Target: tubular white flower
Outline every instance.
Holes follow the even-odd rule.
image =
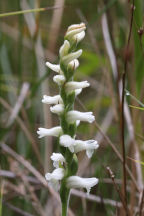
[[[63,113],[64,109],[64,105],[62,104],[57,104],[57,105],[50,107],[50,110],[51,112],[59,115]]]
[[[68,147],[71,152],[73,153],[74,151],[75,140],[68,135],[62,135],[60,138],[60,145],[65,146],[63,147]]]
[[[67,82],[65,86],[66,91],[69,92],[74,91],[72,90],[80,89],[84,88],[89,87],[90,83],[89,85],[88,81],[77,82],[75,81],[69,81],[71,82]]]
[[[99,180],[96,178],[95,177],[91,178],[82,178],[78,176],[70,176],[67,180],[67,187],[70,188],[86,188],[87,192],[88,195],[91,189],[91,187],[95,186],[98,182]]]
[[[91,123],[95,120],[95,118],[92,112],[81,112],[73,110],[71,112],[70,110],[67,114],[67,120],[68,122],[73,123],[77,120],[83,121]]]
[[[39,135],[39,139],[40,138],[47,136],[53,136],[58,137],[61,133],[62,135],[62,128],[59,126],[55,127],[49,129],[43,128],[38,128],[37,134]]]
[[[76,89],[75,92],[75,96],[78,96],[82,91],[82,89]]]
[[[79,65],[79,61],[76,59],[75,59],[68,64],[68,69],[75,70],[77,69]]]
[[[58,103],[62,104],[63,102],[63,101],[60,95],[51,96],[43,95],[42,103],[49,104],[60,104]]]
[[[62,57],[68,54],[69,48],[70,48],[70,44],[68,40],[65,40],[64,43],[60,48],[59,53],[60,57]]]
[[[76,24],[69,26],[69,27],[65,35],[65,38],[69,40],[70,40],[74,37],[73,36],[85,30],[86,28],[85,24],[83,23],[79,23],[81,24]]]
[[[60,73],[60,65],[58,64],[51,64],[50,62],[46,62],[46,66],[48,67],[55,72]]]
[[[75,41],[77,41],[78,44],[82,39],[83,41],[83,39],[85,36],[85,31],[83,31],[75,35],[73,36],[75,37],[73,37]]]
[[[51,173],[46,173],[45,176],[46,180],[49,181],[50,185],[56,190],[60,189],[59,188],[59,181],[63,179],[64,175],[64,169],[62,168],[58,168],[56,169]]]
[[[82,53],[82,49],[79,50],[75,52],[73,52],[63,57],[62,60],[63,64],[65,65],[69,64],[72,60],[79,58]]]
[[[53,81],[59,85],[61,85],[65,82],[65,78],[64,75],[56,75],[53,77]]]
[[[51,157],[50,157],[53,162],[53,166],[56,168],[59,168],[59,162],[62,166],[64,162],[65,164],[65,159],[63,155],[60,153],[53,153]]]
[[[97,141],[95,140],[89,140],[85,141],[79,140],[75,140],[74,152],[77,153],[81,151],[86,150],[86,155],[87,153],[88,158],[91,158],[94,151],[95,150],[99,147],[99,145]]]

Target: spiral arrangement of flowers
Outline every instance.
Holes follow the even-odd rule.
[[[52,153],[51,160],[53,161],[54,171],[45,175],[46,179],[56,190],[60,190],[60,194],[62,205],[62,216],[67,215],[67,209],[69,200],[70,188],[86,188],[88,194],[91,188],[98,183],[98,179],[94,177],[90,178],[83,178],[76,176],[78,165],[77,153],[85,150],[89,159],[91,157],[95,149],[97,149],[99,146],[96,140],[88,140],[84,141],[76,139],[76,132],[77,128],[81,121],[92,123],[95,119],[95,118],[92,112],[81,112],[74,109],[74,105],[75,99],[82,91],[82,89],[88,87],[89,85],[88,81],[77,82],[73,80],[74,73],[79,65],[78,59],[82,53],[82,50],[77,50],[77,46],[79,42],[83,39],[85,35],[85,31],[86,27],[84,23],[80,23],[69,26],[65,35],[63,44],[60,48],[59,53],[59,64],[51,64],[50,62],[46,62],[46,65],[53,71],[58,74],[53,77],[53,81],[58,85],[59,89],[59,94],[54,96],[50,96],[44,95],[42,101],[43,103],[52,105],[50,108],[51,112],[57,114],[60,120],[60,126],[54,127],[49,129],[43,128],[39,128],[37,132],[40,138],[47,136],[54,136],[58,138],[59,147],[60,153]]]

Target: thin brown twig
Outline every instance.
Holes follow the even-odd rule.
[[[128,53],[129,47],[132,31],[133,22],[134,12],[134,0],[133,1],[131,9],[132,13],[131,11],[130,27],[129,32],[128,39],[126,47],[126,53],[124,65],[124,72],[122,76],[122,93],[121,110],[121,133],[122,145],[122,149],[123,165],[123,191],[126,207],[127,205],[127,198],[126,183],[127,185],[126,178],[126,161],[125,144],[125,139],[124,141],[125,137],[124,135],[125,127],[124,110],[125,88],[125,86],[127,70],[128,58]],[[126,215],[128,215],[128,211],[126,211]]]
[[[123,194],[121,194],[120,190],[116,183],[115,182],[115,177],[111,169],[109,168],[111,167],[106,167],[107,173],[108,171],[109,176],[112,180],[114,186],[118,194],[124,208],[127,213],[128,210],[124,199]]]
[[[12,210],[20,215],[27,216],[35,216],[31,214],[27,212],[26,212],[23,210],[9,203],[5,202],[3,202],[3,204]]]

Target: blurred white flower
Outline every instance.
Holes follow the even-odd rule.
[[[60,153],[53,153],[51,157],[50,157],[53,162],[53,166],[56,168],[59,168],[59,162],[62,166],[64,162],[65,164],[65,159],[63,155]]]
[[[76,59],[72,60],[68,65],[68,69],[75,70],[77,69],[79,65],[79,61]]]
[[[67,31],[65,35],[65,38],[69,40],[73,40],[73,37],[78,34],[85,30],[86,28],[85,24],[83,23],[79,23],[81,24],[76,24],[69,26]]]
[[[87,192],[88,195],[91,189],[91,187],[95,186],[98,182],[99,181],[98,179],[93,177],[94,178],[82,178],[78,176],[70,176],[67,180],[67,187],[72,188],[86,188]]]
[[[62,132],[62,128],[59,126],[55,127],[49,129],[43,128],[38,128],[37,134],[39,135],[39,139],[40,138],[47,136],[53,136],[58,137]]]
[[[71,112],[70,110],[67,114],[67,121],[71,123],[73,123],[77,120],[78,120],[91,123],[95,120],[95,118],[92,112],[81,112],[73,110]]]
[[[73,39],[78,42],[76,43],[79,43],[82,39],[83,41],[83,39],[85,36],[85,31],[83,31],[79,33],[75,35],[74,35]]]
[[[71,82],[67,82],[65,86],[66,91],[69,92],[70,92],[77,89],[82,89],[88,87],[89,87],[90,83],[89,85],[88,81],[83,81],[79,82],[73,81],[69,81]]]
[[[61,58],[66,55],[67,55],[70,47],[70,45],[69,41],[65,40],[63,45],[60,47],[59,54]]]
[[[82,49],[79,50],[75,52],[71,52],[71,53],[67,55],[62,58],[62,61],[64,65],[68,65],[69,63],[75,59],[79,58],[82,53]]]
[[[59,65],[55,64],[51,64],[50,62],[46,62],[46,66],[48,67],[55,72],[60,73],[60,65],[58,64]]]
[[[53,77],[53,81],[59,85],[59,86],[62,85],[64,84],[62,83],[64,83],[66,79],[65,79],[64,75],[56,75]]]
[[[75,92],[75,96],[78,96],[82,91],[82,89],[76,89]]]
[[[63,113],[64,111],[64,105],[62,104],[58,104],[49,108],[51,109],[50,110],[51,112],[59,115]]]
[[[93,153],[94,153],[94,149],[95,151],[99,146],[98,142],[95,140],[89,140],[85,141],[79,140],[75,140],[74,151],[76,153],[77,153],[81,151],[86,150],[86,155],[87,153],[88,158],[91,158]]]
[[[59,181],[63,179],[64,175],[64,169],[62,168],[58,168],[56,169],[51,173],[46,173],[45,176],[46,180],[50,182],[48,183],[56,190],[60,189],[59,188]]]
[[[60,104],[58,103],[62,104],[63,103],[62,99],[60,95],[51,96],[43,95],[42,103],[49,104]]]
[[[60,138],[60,145],[65,146],[63,147],[68,147],[71,152],[73,153],[74,151],[74,147],[75,141],[72,137],[71,139],[71,136],[67,135],[62,135]]]

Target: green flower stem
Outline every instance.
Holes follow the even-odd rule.
[[[66,187],[66,177],[62,182],[60,192],[61,201],[62,207],[62,211],[61,216],[67,216],[67,213],[69,201],[70,190]]]
[[[60,117],[60,123],[63,130],[63,133],[72,136],[70,137],[74,137],[76,133],[76,129],[77,129],[75,122],[74,124],[70,124],[67,120],[66,116],[68,111],[73,110],[74,106],[75,97],[75,93],[72,93],[68,95],[65,90],[65,85],[68,81],[72,81],[74,72],[71,68],[71,70],[65,65],[63,63],[60,58],[60,66],[63,71],[64,74],[66,79],[65,83],[60,87],[60,93],[62,100],[63,98],[64,106],[64,112]],[[61,183],[60,193],[62,208],[62,216],[67,216],[67,211],[69,203],[70,193],[70,188],[69,190],[66,186],[66,182],[68,177],[76,174],[78,167],[78,162],[77,157],[73,152],[72,154],[68,148],[65,151],[66,167],[65,166],[66,170],[65,176]],[[70,47],[69,54],[73,49],[73,52],[76,48],[76,44],[72,44],[74,45]],[[61,153],[63,153],[63,149],[61,147]]]

